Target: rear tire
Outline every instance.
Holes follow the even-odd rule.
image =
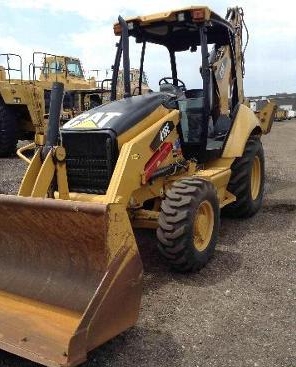
[[[16,118],[13,113],[5,103],[0,96],[0,157],[6,157],[15,154],[16,150],[17,142],[17,125]]]
[[[217,241],[220,223],[220,213],[219,204],[215,188],[211,182],[194,177],[190,177],[175,182],[167,193],[166,199],[162,202],[161,211],[159,218],[159,227],[157,231],[157,236],[159,241],[158,246],[161,253],[174,270],[182,272],[198,270],[205,266],[213,254]]]
[[[231,169],[232,171],[229,183],[227,189],[229,191],[236,196],[236,201],[226,206],[221,210],[223,214],[230,217],[238,217],[245,218],[254,215],[260,208],[262,204],[265,178],[264,165],[264,153],[261,141],[257,136],[251,136],[248,140],[242,157],[237,158],[233,163]]]

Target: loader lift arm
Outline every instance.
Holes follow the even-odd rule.
[[[52,88],[49,119],[45,145],[40,147],[36,150],[35,154],[27,169],[26,173],[22,181],[18,194],[19,196],[42,197],[40,198],[53,197],[53,182],[56,182],[60,200],[61,199],[69,199],[69,193],[65,163],[66,153],[64,148],[59,143],[59,130],[60,112],[62,107],[64,87],[62,83],[54,82]],[[52,188],[51,192],[50,194],[50,188]]]

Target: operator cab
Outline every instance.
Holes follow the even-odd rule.
[[[235,39],[235,31],[229,22],[216,14],[206,7],[189,7],[180,10],[176,10],[165,14],[154,14],[152,22],[140,17],[130,18],[126,21],[119,17],[119,23],[115,24],[114,29],[116,35],[122,35],[119,43],[113,71],[113,91],[110,99],[115,99],[116,93],[116,81],[122,53],[125,76],[126,97],[130,96],[128,75],[129,63],[129,48],[128,39],[133,36],[136,42],[142,45],[140,60],[140,72],[142,72],[146,61],[145,56],[148,45],[161,46],[166,49],[169,57],[170,71],[171,75],[161,77],[158,83],[159,92],[171,95],[174,101],[170,106],[179,110],[181,118],[178,130],[180,136],[183,155],[187,159],[197,159],[200,163],[220,157],[234,118],[237,105],[242,99],[238,92],[234,55]],[[196,57],[195,66],[185,61],[185,54]],[[188,77],[186,83],[178,76],[183,74],[185,69]],[[201,78],[200,82],[192,85],[193,80]],[[163,58],[159,57],[159,67],[162,63]],[[141,92],[141,76],[139,82],[139,89]],[[229,20],[233,14],[227,14]],[[200,67],[196,66],[199,59]],[[154,74],[159,68],[154,68]]]
[[[33,62],[31,66],[33,69],[33,78],[36,79],[36,71],[40,72],[39,80],[43,81],[46,80],[51,79],[55,80],[59,77],[66,78],[70,77],[76,80],[83,80],[85,79],[81,64],[79,59],[71,57],[66,56],[62,56],[40,52],[33,52]]]

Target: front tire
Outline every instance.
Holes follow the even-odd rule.
[[[253,216],[260,208],[262,204],[264,187],[265,175],[264,153],[261,141],[258,136],[251,136],[248,140],[242,157],[236,158],[232,165],[231,169],[232,171],[229,183],[227,189],[229,191],[236,196],[236,201],[227,205],[222,209],[222,213],[230,217],[237,217],[244,218]]]
[[[166,198],[162,203],[159,219],[159,227],[157,231],[157,236],[159,241],[158,246],[161,253],[174,270],[182,272],[198,270],[205,266],[213,254],[217,241],[220,223],[220,214],[219,203],[214,186],[211,182],[194,177],[190,177],[175,182],[167,193]]]

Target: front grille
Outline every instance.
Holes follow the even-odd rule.
[[[66,161],[69,190],[73,192],[99,194],[105,194],[109,185],[110,180],[112,176],[118,155],[118,149],[115,135],[112,131],[104,132],[100,131],[96,132],[92,131],[69,131],[63,130],[62,135],[63,146],[66,148]]]

